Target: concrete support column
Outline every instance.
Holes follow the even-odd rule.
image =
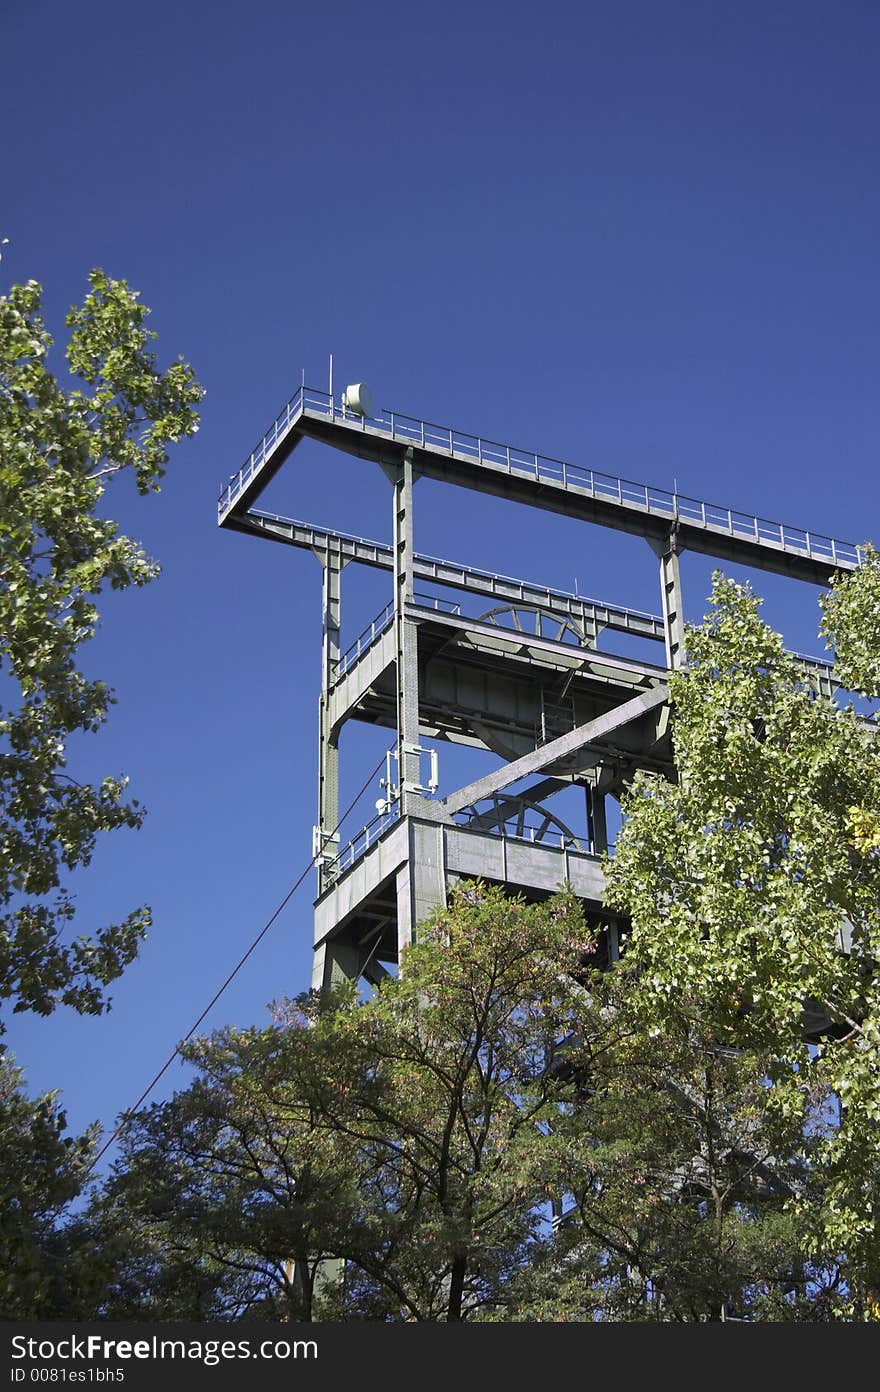
[[[326,991],[342,985],[347,981],[356,980],[360,974],[360,954],[354,946],[342,940],[332,939],[316,945],[313,961],[312,989],[316,991]]]
[[[396,887],[397,895],[398,961],[402,952],[416,938],[418,924],[428,917],[438,907],[446,903],[447,887],[445,860],[444,827],[439,824],[427,825],[411,822],[409,829],[408,857],[397,873]]]

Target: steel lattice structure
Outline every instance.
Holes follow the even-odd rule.
[[[637,767],[674,774],[667,682],[685,658],[679,554],[685,549],[820,584],[863,560],[858,546],[392,413],[371,417],[352,414],[329,394],[302,386],[218,499],[219,526],[310,551],[322,564],[323,676],[320,695],[314,983],[318,989],[342,977],[378,982],[457,878],[479,876],[540,898],[566,882],[605,925],[609,956],[616,956],[618,924],[603,912],[602,852],[607,848],[605,798],[619,794]],[[413,544],[413,486],[419,477],[432,478],[644,537],[659,563],[661,615],[653,615],[415,552]],[[380,465],[392,489],[393,541],[390,545],[276,516],[253,506],[299,442],[308,438]],[[339,735],[352,718],[393,730],[384,811],[344,848],[333,833],[339,817]],[[341,575],[350,563],[388,571],[393,587],[389,604],[345,652],[341,650]],[[425,774],[425,740],[446,740],[491,751],[504,761],[498,769],[439,799]],[[584,790],[586,834],[576,834],[547,802],[572,785]],[[598,646],[604,633],[624,633],[656,644],[656,663],[617,655]],[[820,689],[832,695],[836,684],[829,664],[803,657]]]

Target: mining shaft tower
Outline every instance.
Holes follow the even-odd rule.
[[[864,553],[851,544],[394,413],[364,414],[326,392],[301,386],[218,498],[219,526],[313,552],[322,567],[323,676],[319,700],[318,804],[314,851],[318,882],[314,921],[314,988],[358,977],[378,984],[456,879],[481,878],[538,899],[568,884],[603,928],[607,954],[616,957],[620,925],[603,910],[602,854],[607,848],[606,797],[617,797],[639,767],[674,776],[667,677],[685,662],[680,556],[684,549],[819,584],[861,563]],[[413,545],[414,485],[421,476],[644,537],[659,564],[660,614],[654,615],[416,552]],[[378,464],[390,486],[394,538],[390,545],[274,515],[254,506],[268,484],[304,438]],[[339,840],[339,733],[349,720],[366,721],[392,730],[381,809],[353,842]],[[349,564],[379,568],[391,576],[391,601],[351,647],[341,650],[341,575]],[[427,742],[450,741],[494,753],[501,767],[438,798],[435,755]],[[606,651],[608,636],[623,633],[647,640],[656,647],[656,662]],[[583,799],[585,832],[576,833],[554,809],[554,798],[573,787]],[[806,658],[826,694],[836,687],[830,665]]]

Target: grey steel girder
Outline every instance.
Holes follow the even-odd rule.
[[[507,883],[539,898],[567,882],[609,929],[609,953],[616,954],[615,928],[601,908],[604,886],[599,854],[607,848],[606,795],[618,796],[637,768],[676,777],[670,729],[669,676],[687,662],[679,554],[685,549],[822,584],[863,562],[864,551],[845,543],[394,414],[369,419],[339,412],[332,395],[301,387],[221,494],[217,517],[221,527],[311,551],[322,565],[322,680],[319,704],[318,837],[319,894],[315,918],[315,985],[358,976],[377,982],[456,880],[473,876]],[[659,558],[662,617],[583,598],[576,594],[414,552],[413,489],[418,477],[428,477],[645,538]],[[286,459],[305,437],[378,464],[393,487],[393,541],[390,545],[280,517],[251,507]],[[351,718],[395,730],[385,817],[394,803],[391,826],[352,841],[348,859],[338,851],[340,729]],[[420,767],[425,737],[490,750],[506,764],[440,800],[427,798]],[[392,602],[343,655],[340,651],[342,569],[351,562],[382,569],[392,577]],[[542,802],[572,784],[583,789],[590,854],[580,851],[574,835]],[[601,651],[594,644],[605,629],[662,642],[666,658],[656,665]],[[803,660],[826,695],[835,687],[832,671],[820,662]],[[479,618],[460,612],[467,594],[489,601]],[[418,584],[460,592],[455,600],[418,594]],[[540,808],[537,825],[526,827],[526,815]]]
[[[665,637],[662,617],[574,595],[568,592],[513,577],[498,575],[452,561],[418,554],[414,556],[413,571],[415,579],[516,604],[540,608],[561,618],[570,618],[586,626],[592,625],[660,641]],[[224,524],[227,528],[315,552],[319,557],[330,547],[336,548],[345,560],[393,572],[393,546],[384,543],[253,510],[241,515],[234,515]]]
[[[407,605],[407,612],[419,631],[419,726],[422,735],[452,738],[501,752],[489,731],[495,730],[512,751],[524,753],[548,733],[541,728],[544,693],[554,692],[571,677],[575,680],[564,700],[564,726],[569,729],[586,703],[599,701],[599,710],[618,703],[635,690],[651,689],[664,681],[665,669],[526,635],[506,634],[501,639],[498,628]],[[396,649],[393,631],[387,630],[363,652],[328,695],[329,728],[335,730],[349,717],[385,725],[395,725]]]
[[[299,441],[305,436],[391,469],[398,467],[409,449],[416,474],[534,506],[662,542],[674,521],[684,548],[723,559],[827,586],[835,571],[855,568],[859,563],[858,547],[735,511],[668,494],[661,490],[595,473],[592,469],[547,459],[537,453],[493,445],[476,437],[399,415],[375,420],[341,414],[326,393],[302,389],[287,406],[245,465],[222,491],[218,506],[219,525],[228,526],[252,504]]]
[[[333,725],[330,707],[330,684],[340,656],[341,573],[344,564],[337,547],[331,546],[323,553],[322,568],[322,684],[319,702],[318,761],[318,827],[321,857],[326,853],[332,856],[338,849],[338,837],[335,832],[339,816],[339,764],[338,727]],[[319,859],[319,883],[323,875],[323,859]]]
[[[447,814],[452,814],[483,799],[491,796],[521,779],[537,772],[549,770],[617,731],[649,714],[668,700],[668,689],[663,685],[652,691],[644,693],[524,756],[463,787],[443,800],[440,805]]]
[[[420,785],[418,626],[411,611],[414,597],[414,555],[412,541],[413,478],[412,451],[408,449],[399,467],[390,472],[394,493],[394,628],[395,647],[396,725],[398,735],[398,771],[401,812],[406,816],[415,791]]]

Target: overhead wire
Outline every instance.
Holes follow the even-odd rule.
[[[192,1037],[296,893],[312,869],[314,861],[310,859],[294,883],[183,1038],[174,1049],[132,1106],[124,1111],[117,1127],[95,1155],[88,1168],[89,1172],[94,1169],[131,1123],[135,1115],[179,1055],[183,1047]],[[329,837],[334,836],[385,764],[386,757],[384,754],[329,833]]]

